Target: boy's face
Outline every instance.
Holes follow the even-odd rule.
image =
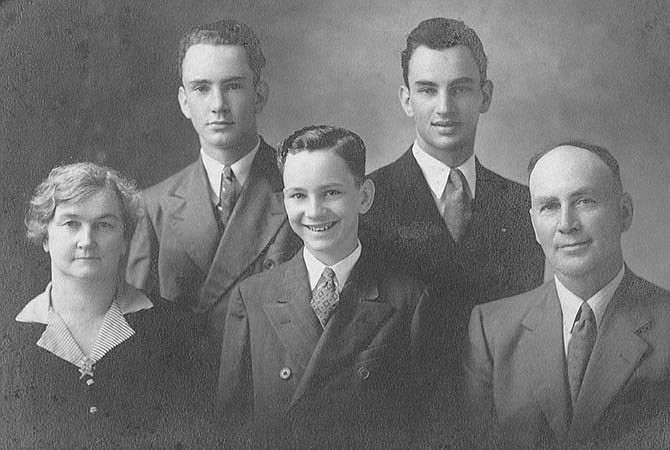
[[[287,155],[283,170],[284,190],[284,202],[291,228],[303,241],[306,248],[325,265],[333,265],[349,255],[357,247],[359,214],[366,213],[372,204],[374,193],[374,186],[371,180],[365,180],[360,186],[356,185],[354,177],[343,159],[330,149],[319,149]]]

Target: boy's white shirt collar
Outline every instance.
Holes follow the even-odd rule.
[[[441,198],[444,191],[451,168],[442,162],[430,155],[421,148],[416,140],[412,147],[412,152],[422,172],[427,183],[434,195],[437,199]],[[474,153],[461,165],[457,167],[463,174],[467,181],[470,192],[471,199],[475,199],[476,187],[476,178],[475,157]]]
[[[556,289],[562,313],[563,321],[563,326],[564,348],[566,355],[573,326],[577,314],[584,300],[573,293],[566,287],[562,284],[556,275],[554,275]],[[601,326],[603,317],[607,308],[622,280],[625,272],[623,264],[621,269],[613,279],[604,287],[586,301],[593,311],[596,321],[597,328]]]
[[[303,257],[308,273],[311,291],[315,288],[325,267],[332,268],[336,276],[335,284],[340,294],[354,266],[360,257],[362,249],[360,240],[358,240],[356,249],[347,256],[332,266],[327,266],[320,261],[305,247],[303,247]]]
[[[206,154],[202,148],[200,150],[201,159],[206,172],[210,188],[210,192],[213,203],[218,203],[218,199],[220,190],[221,176],[224,165]],[[259,137],[256,146],[246,155],[231,165],[232,170],[240,185],[243,186],[249,174],[253,160],[260,147],[260,139]]]

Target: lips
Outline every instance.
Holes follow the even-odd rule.
[[[591,242],[592,241],[589,240],[585,241],[566,243],[562,243],[556,246],[560,249],[568,250],[577,249],[581,248],[591,243]]]
[[[310,225],[304,224],[303,226],[313,232],[323,232],[327,231],[333,227],[337,222],[330,222],[328,223],[316,225]]]
[[[230,121],[212,121],[207,123],[207,125],[214,126],[229,126],[234,124],[234,122]]]
[[[445,120],[447,121],[441,121],[431,122],[431,125],[438,127],[448,128],[455,127],[460,125],[460,122],[449,120]]]

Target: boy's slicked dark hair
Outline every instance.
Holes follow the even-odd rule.
[[[277,161],[279,169],[283,172],[284,164],[288,154],[295,154],[305,151],[332,149],[337,155],[343,159],[354,177],[356,184],[360,185],[365,179],[366,148],[362,139],[356,134],[346,129],[327,125],[312,125],[297,130],[279,144],[277,152]]]

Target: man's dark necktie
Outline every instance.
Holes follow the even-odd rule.
[[[218,211],[221,224],[225,227],[232,213],[237,197],[239,194],[239,184],[230,166],[224,166],[221,177],[219,197],[219,202],[217,205],[217,211]]]
[[[576,405],[584,375],[597,335],[597,326],[594,314],[587,302],[583,302],[574,323],[568,347],[567,368],[572,405]]]
[[[457,243],[464,237],[472,220],[472,214],[471,199],[467,187],[467,182],[461,171],[457,169],[451,169],[444,192],[445,206],[443,217],[449,231],[454,241]]]
[[[339,296],[335,284],[335,272],[330,268],[326,266],[312,294],[312,298],[310,304],[324,329],[330,317],[336,308],[339,300]]]

